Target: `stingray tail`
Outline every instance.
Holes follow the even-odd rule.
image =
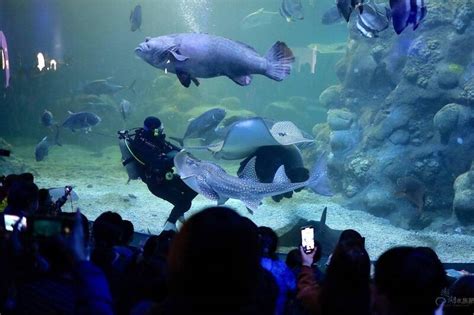
[[[316,162],[312,169],[310,174],[310,178],[308,179],[308,183],[307,188],[310,188],[314,192],[321,195],[328,196],[332,196],[333,194],[328,176],[327,165],[327,154],[325,151]]]
[[[294,62],[295,58],[292,52],[284,42],[278,41],[269,49],[264,58],[267,60],[267,67],[265,75],[270,78],[277,81],[281,81],[286,78],[290,74],[292,67],[292,63]]]

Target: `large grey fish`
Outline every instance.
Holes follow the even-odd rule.
[[[97,115],[93,113],[89,112],[80,112],[74,113],[69,110],[69,117],[63,122],[62,126],[71,129],[74,133],[76,129],[77,130],[84,130],[87,132],[91,130],[91,128],[101,122],[101,118]]]
[[[334,5],[324,12],[321,18],[321,23],[325,25],[330,25],[335,24],[341,22],[343,18],[337,6],[335,5]]]
[[[35,157],[36,161],[42,161],[49,153],[49,149],[50,145],[47,139],[47,137],[45,137],[36,145],[35,150]]]
[[[364,0],[336,0],[336,5],[340,13],[345,19],[348,23],[350,18],[352,11],[357,8],[362,4],[363,4]]]
[[[256,11],[249,14],[242,19],[240,23],[241,28],[245,30],[251,29],[262,26],[266,25],[271,24],[272,20],[274,16],[278,15],[278,12],[265,11],[264,8],[260,8],[260,9]]]
[[[131,31],[134,32],[138,29],[140,29],[142,22],[142,10],[141,5],[136,5],[134,9],[132,10],[129,18],[131,25]]]
[[[388,7],[374,3],[372,0],[371,2],[363,4],[359,6],[359,11],[358,20],[356,26],[361,33],[365,36],[370,38],[378,36],[378,33],[388,28],[390,23],[391,17],[391,11]]]
[[[259,207],[263,198],[277,195],[298,189],[304,187],[310,188],[317,193],[324,195],[332,195],[327,175],[326,155],[320,157],[311,171],[309,179],[303,182],[293,183],[286,177],[284,166],[282,166],[277,170],[272,183],[262,183],[257,180],[257,176],[255,170],[255,157],[249,161],[239,177],[232,176],[226,173],[224,169],[212,162],[198,160],[183,150],[174,156],[174,164],[182,180],[192,189],[209,199],[218,201],[218,204],[223,204],[229,199],[236,199],[242,201],[251,212]]]
[[[304,15],[301,0],[282,0],[282,2],[279,11],[282,16],[289,22],[290,22],[296,19],[296,20],[300,20],[304,19]]]
[[[109,79],[99,79],[101,80],[96,80],[88,82],[82,89],[83,94],[100,95],[104,94],[107,95],[111,95],[115,94],[120,91],[127,89],[131,90],[135,93],[134,88],[135,81],[134,80],[130,86],[123,86],[115,84],[109,82]]]
[[[191,138],[200,138],[206,136],[207,133],[215,129],[224,118],[226,114],[225,110],[221,108],[212,108],[192,120],[189,124],[182,139],[178,138],[169,137],[179,142],[183,147],[184,140]]]
[[[392,13],[393,26],[396,33],[399,34],[410,24],[413,24],[413,30],[416,30],[418,26],[422,19],[426,16],[427,12],[427,8],[424,0],[390,0],[390,6]]]
[[[175,73],[183,86],[188,87],[192,81],[196,86],[200,85],[197,78],[208,78],[220,76],[226,76],[241,86],[249,85],[252,80],[252,74],[261,74],[279,82],[284,79],[291,73],[291,66],[295,58],[285,43],[278,41],[269,50],[263,58],[253,48],[245,44],[222,37],[199,33],[180,33],[152,38],[148,38],[135,49],[136,54],[149,64],[166,72]]]

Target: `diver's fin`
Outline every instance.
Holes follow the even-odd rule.
[[[230,77],[229,78],[239,85],[244,86],[245,86],[249,85],[252,81],[252,76],[248,75],[242,75],[244,76]]]
[[[169,51],[171,53],[175,60],[180,61],[184,61],[188,59],[189,59],[189,57],[182,55],[181,55],[177,49],[173,49]]]
[[[183,86],[187,88],[190,86],[191,80],[190,74],[185,72],[177,71],[176,70],[176,74],[180,82]]]
[[[285,172],[285,168],[284,165],[281,165],[276,172],[273,181],[273,183],[289,183],[291,182],[288,178]]]
[[[256,157],[254,156],[249,160],[242,171],[238,176],[242,179],[252,180],[258,182],[259,182],[255,167],[256,163]]]
[[[219,206],[222,205],[223,205],[227,202],[229,198],[223,197],[219,197],[218,201],[217,201]]]

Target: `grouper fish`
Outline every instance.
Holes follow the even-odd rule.
[[[307,181],[292,183],[286,175],[284,165],[280,166],[276,172],[272,183],[263,183],[259,182],[255,169],[255,156],[250,160],[238,177],[229,175],[225,170],[216,164],[208,161],[201,161],[191,155],[183,150],[174,156],[174,164],[181,179],[192,189],[209,199],[217,201],[219,204],[223,204],[229,199],[236,199],[242,201],[251,212],[257,209],[263,198],[277,195],[305,187],[311,188],[316,193],[328,196],[332,195],[327,175],[326,155],[324,154],[320,157],[314,166]]]
[[[252,74],[260,74],[277,81],[282,81],[290,74],[292,65],[295,59],[292,52],[285,43],[277,41],[263,57],[249,45],[222,37],[199,33],[181,33],[150,38],[146,38],[134,51],[137,55],[151,65],[166,72],[175,73],[183,86],[189,87],[192,81],[197,87],[199,83],[198,78],[210,78],[220,76],[226,76],[241,86],[249,85],[252,80]]]

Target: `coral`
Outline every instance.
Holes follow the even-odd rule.
[[[459,221],[463,224],[474,224],[474,162],[471,170],[465,173],[458,176],[455,181],[453,186],[455,193],[453,204],[453,209]]]
[[[354,114],[353,114],[349,111],[345,109],[330,109],[327,114],[327,121],[329,125],[332,130],[345,130],[350,128],[354,120],[355,116]]]
[[[451,134],[455,131],[460,128],[465,128],[471,121],[472,114],[471,113],[472,111],[469,107],[458,104],[452,103],[446,105],[437,112],[433,119],[433,123],[435,128],[440,132],[442,143],[447,143]]]
[[[343,104],[341,92],[342,90],[342,86],[340,85],[334,85],[327,88],[320,94],[319,98],[319,102],[323,105],[329,108],[341,106],[342,102]]]

